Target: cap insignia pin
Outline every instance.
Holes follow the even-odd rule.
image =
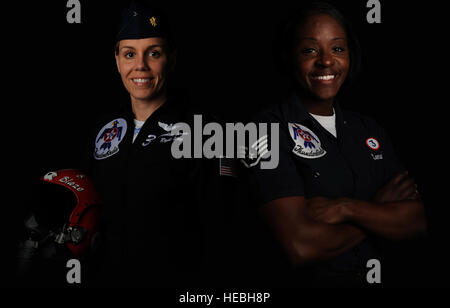
[[[155,17],[153,15],[149,20],[152,26],[155,27],[157,26],[157,21]]]

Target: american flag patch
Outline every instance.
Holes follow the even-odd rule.
[[[220,168],[219,173],[220,175],[236,177],[236,175],[234,163],[233,159],[227,158],[219,158],[219,162]]]

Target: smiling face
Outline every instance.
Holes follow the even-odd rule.
[[[333,100],[337,94],[347,75],[350,64],[349,53],[346,34],[344,29],[340,23],[334,18],[329,15],[323,14],[315,14],[310,16],[297,28],[296,37],[296,44],[294,44],[293,56],[295,68],[295,77],[303,91],[309,96],[316,100],[325,101]]]
[[[117,67],[122,79],[124,85],[133,100],[150,101],[159,97],[164,93],[167,80],[167,76],[169,71],[173,66],[174,61],[173,57],[169,54],[166,40],[158,37],[132,40],[121,40],[118,46],[118,51],[115,56]]]

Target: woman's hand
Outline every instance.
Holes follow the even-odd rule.
[[[353,202],[353,200],[348,198],[329,199],[322,197],[315,197],[307,200],[307,212],[309,217],[314,220],[320,222],[330,224],[337,224],[346,222],[348,218],[348,212],[347,207],[349,203]]]
[[[374,203],[382,203],[399,201],[406,200],[416,200],[420,198],[419,194],[417,190],[417,186],[414,181],[414,179],[409,176],[407,170],[395,176],[390,180],[382,187],[377,191],[373,199]]]

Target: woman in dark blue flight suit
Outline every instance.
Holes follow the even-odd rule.
[[[297,88],[294,95],[286,102],[263,113],[257,120],[262,123],[279,123],[279,135],[268,135],[270,145],[273,138],[279,137],[279,165],[274,169],[262,169],[249,163],[249,175],[254,186],[262,215],[277,242],[292,265],[310,270],[309,275],[293,277],[298,285],[309,286],[366,286],[367,260],[380,258],[380,252],[376,243],[377,239],[396,240],[409,239],[425,231],[426,225],[423,205],[417,192],[415,183],[397,160],[390,142],[384,131],[373,120],[355,113],[343,111],[335,101],[336,95],[357,64],[357,45],[345,20],[335,8],[325,3],[316,3],[301,11],[286,28],[283,39],[284,59]]]
[[[218,162],[199,159],[175,159],[171,152],[172,141],[182,136],[173,133],[176,123],[187,123],[192,127],[193,116],[184,100],[178,98],[167,91],[167,78],[175,63],[176,52],[166,20],[153,9],[135,3],[125,10],[117,40],[115,55],[118,70],[131,100],[116,112],[111,112],[98,122],[90,142],[88,168],[104,204],[102,212],[102,238],[96,264],[92,266],[93,282],[102,285],[148,286],[165,287],[197,282],[206,257],[204,223],[208,223],[208,211],[213,211],[216,204],[212,199],[218,182],[218,167],[214,169],[216,177],[211,177],[210,166]]]

